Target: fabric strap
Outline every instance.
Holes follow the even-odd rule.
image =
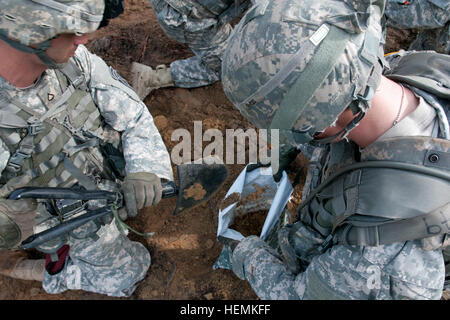
[[[344,50],[348,40],[350,39],[351,35],[345,31],[334,26],[330,26],[327,35],[320,43],[315,54],[302,72],[281,103],[272,121],[270,128],[275,129],[289,129],[293,128],[299,117],[302,113],[317,89],[329,74]]]
[[[47,55],[46,51],[51,45],[51,38],[45,41],[40,43],[37,48],[33,48],[25,45],[17,41],[13,40],[2,34],[0,34],[0,40],[4,41],[13,48],[20,51],[27,53],[35,54],[41,61],[44,65],[51,69],[56,69],[61,66],[54,61]]]
[[[97,189],[96,184],[79,169],[74,164],[70,159],[69,157],[65,157],[64,160],[64,167],[73,177],[77,179],[80,184],[88,190],[95,190]]]
[[[444,234],[450,232],[450,201],[443,206],[425,215],[416,217],[411,219],[407,219],[391,222],[377,226],[360,227],[354,226],[349,226],[336,234],[337,243],[353,245],[375,246],[425,238]]]

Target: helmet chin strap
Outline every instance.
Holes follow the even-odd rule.
[[[35,53],[34,53],[40,60],[42,63],[50,69],[59,69],[63,68],[66,64],[67,63],[58,64],[47,55],[46,51],[39,51]]]
[[[356,127],[365,115],[365,111],[361,111],[347,126],[334,135],[332,136],[321,139],[316,139],[312,140],[313,144],[325,144],[330,143],[336,139],[339,138],[343,139],[346,138],[350,131]]]
[[[33,48],[25,45],[19,42],[13,40],[1,34],[0,35],[0,39],[4,41],[13,48],[26,53],[30,53],[36,55],[45,66],[51,69],[58,69],[64,66],[66,64],[58,64],[47,55],[46,50],[50,47],[52,39],[49,39],[39,44],[37,48]]]
[[[314,139],[310,142],[315,145],[321,145],[325,144],[330,143],[336,139],[339,138],[343,139],[347,137],[350,131],[354,129],[360,122],[366,114],[368,109],[370,108],[370,103],[375,93],[375,91],[371,85],[368,85],[365,90],[365,95],[358,95],[358,99],[353,102],[357,103],[352,103],[348,106],[352,112],[357,115],[347,126],[334,135],[332,136],[321,139]]]

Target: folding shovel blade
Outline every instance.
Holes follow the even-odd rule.
[[[226,166],[222,164],[199,164],[191,163],[177,166],[178,173],[179,189],[176,207],[174,213],[176,215],[188,210],[207,200],[215,194],[215,193],[226,180],[228,173]]]

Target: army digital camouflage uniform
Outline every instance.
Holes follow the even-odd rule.
[[[378,225],[399,214],[412,215],[423,209],[425,214],[448,200],[449,181],[439,181],[436,193],[428,194],[426,201],[411,198],[411,191],[423,190],[420,184],[400,183],[397,189],[384,189],[377,182],[407,181],[395,177],[401,170],[359,172],[355,170],[340,176],[314,196],[310,202],[305,201],[321,182],[348,165],[358,162],[359,147],[344,139],[327,147],[317,147],[312,153],[302,199],[307,205],[299,213],[299,221],[285,226],[278,233],[278,246],[273,248],[256,236],[245,237],[235,248],[232,258],[232,269],[239,278],[247,280],[261,299],[440,299],[444,283],[445,271],[442,250],[447,236],[440,235],[422,240],[395,241],[384,244],[377,241],[370,232],[362,241],[363,245],[342,242],[353,229],[345,229],[346,223],[357,230],[361,226]],[[376,69],[367,68],[368,57],[377,57],[377,47],[372,45],[372,51],[362,59],[360,47],[366,32],[374,32],[366,39],[371,40],[377,37],[381,45],[381,30],[374,1],[305,1],[299,2],[287,0],[278,2],[262,1],[248,12],[237,26],[224,56],[222,77],[225,93],[243,115],[259,128],[266,128],[272,125],[279,110],[294,110],[303,108],[303,113],[295,114],[288,124],[304,135],[310,131],[319,132],[330,126],[355,97],[355,90],[370,92],[366,88],[376,89],[378,82],[364,76],[376,74]],[[438,134],[443,114],[422,97],[419,89],[409,86],[420,99],[419,107],[372,144],[380,160],[408,158],[417,152],[420,164],[424,161],[424,152],[428,150],[422,139],[431,143]],[[284,104],[290,88],[298,84],[308,87],[306,82],[298,82],[295,76],[306,81],[314,81],[314,73],[307,80],[295,73],[305,69],[315,52],[311,47],[324,32],[320,27],[325,21],[331,30],[334,25],[346,30],[356,38],[347,41],[341,57],[305,105],[293,108],[299,101],[291,98],[289,105]],[[369,4],[373,9],[374,16],[357,22],[354,11],[367,13]],[[448,153],[448,142],[440,138],[432,148]],[[361,162],[375,156],[367,149],[361,153]],[[340,42],[330,39],[336,52]],[[448,141],[448,123],[443,131]],[[386,179],[378,181],[386,172],[390,172]],[[376,206],[376,212],[370,211],[371,204]],[[280,132],[289,128],[281,126]],[[263,29],[265,36],[258,36]],[[360,189],[363,184],[369,189]]]
[[[246,238],[239,244],[233,253],[233,271],[242,279],[247,279],[257,294],[262,299],[331,299],[336,300],[345,299],[440,299],[444,285],[445,271],[442,250],[443,238],[440,236],[426,240],[417,240],[374,246],[361,246],[341,244],[334,244],[323,253],[319,250],[326,238],[308,223],[300,221],[286,227],[291,231],[290,237],[282,239],[296,251],[294,256],[300,260],[300,267],[295,270],[289,267],[286,258],[279,250],[275,250],[258,237],[254,236]],[[437,122],[436,112],[422,98],[418,109],[398,123],[396,127],[386,132],[377,142],[382,143],[388,141],[392,137],[408,137],[407,132],[425,136],[436,132]],[[392,156],[395,152],[394,145],[389,147],[383,146],[378,149],[375,141],[374,148],[379,153]],[[302,200],[308,195],[307,190],[317,168],[309,169]],[[351,157],[338,158],[341,164],[351,161]],[[399,149],[399,153],[407,154],[406,149]],[[317,162],[313,152],[312,163]],[[350,144],[347,142],[341,142],[337,144]],[[331,158],[340,156],[335,154]],[[424,144],[419,148],[425,148]]]
[[[106,124],[114,130],[96,131],[104,134],[107,141],[107,132],[120,131],[124,157],[126,162],[126,174],[145,171],[154,173],[164,179],[173,180],[173,176],[168,152],[148,110],[122,78],[99,57],[90,53],[84,46],[79,46],[73,59],[80,69],[89,93],[80,104],[85,106],[89,99],[93,100]],[[69,289],[79,289],[101,293],[113,296],[130,296],[138,282],[143,279],[150,265],[150,254],[142,244],[130,241],[124,234],[120,233],[114,219],[98,230],[93,222],[77,229],[69,239],[70,249],[69,257],[63,270],[55,275],[46,274],[42,285],[48,293],[59,293]],[[53,100],[57,101],[62,94],[61,83],[55,70],[47,69],[34,85],[27,88],[17,89],[0,77],[0,96],[5,110],[16,112],[21,111],[12,101],[26,106],[38,114],[44,114]],[[1,147],[2,161],[0,168],[5,175],[8,159],[5,155],[11,154],[7,145],[15,144],[20,137],[13,134],[6,136],[10,141],[2,141]],[[63,172],[60,177],[56,177],[48,182],[48,186],[60,186],[69,187],[78,181]],[[104,160],[99,150],[92,146],[89,151],[102,164]],[[93,116],[86,123],[93,122]],[[3,131],[2,139],[6,139]],[[84,170],[90,170],[87,165]]]
[[[401,29],[421,29],[415,40],[411,45],[409,50],[434,50],[441,53],[450,54],[450,2],[446,0],[414,0],[410,1],[398,0],[388,0],[385,9],[385,13],[387,20],[387,25]]]
[[[172,39],[189,46],[195,55],[187,59],[174,61],[170,65],[171,72],[174,84],[178,87],[190,88],[208,85],[220,80],[222,56],[233,28],[229,23],[234,17],[242,13],[243,6],[234,7],[236,0],[149,0],[160,25],[166,34]],[[238,1],[244,3],[244,8],[250,0]]]

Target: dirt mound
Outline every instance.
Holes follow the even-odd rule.
[[[130,299],[257,299],[248,282],[239,280],[230,270],[212,270],[213,264],[220,254],[221,246],[216,240],[217,218],[220,204],[227,191],[244,166],[240,165],[229,165],[229,178],[221,190],[207,202],[191,211],[177,216],[172,215],[175,205],[175,199],[164,199],[159,204],[140,213],[137,218],[126,221],[134,228],[141,231],[152,231],[156,234],[147,240],[131,234],[129,237],[144,244],[150,251],[152,258],[152,264],[147,275]],[[109,26],[94,33],[88,46],[90,50],[100,56],[130,82],[130,65],[134,60],[154,67],[160,64],[168,64],[174,60],[192,56],[192,52],[185,46],[167,38],[158,25],[151,9],[146,0],[125,0],[125,14],[111,21]],[[178,128],[185,128],[193,134],[193,121],[202,121],[204,130],[215,127],[225,133],[225,129],[251,128],[249,124],[230,103],[223,92],[220,82],[207,87],[194,89],[166,88],[153,92],[144,100],[153,116],[169,151],[179,142],[171,140],[172,132]],[[0,276],[0,299],[38,299],[55,300],[78,299],[83,300],[112,299],[106,296],[82,291],[70,291],[56,295],[46,294],[40,283],[16,280]],[[410,32],[401,32],[388,38],[390,51],[402,47],[406,34],[409,38],[405,41],[410,41]],[[300,202],[302,180],[300,179],[295,195],[294,206]],[[37,252],[30,252],[30,255],[39,256]]]

